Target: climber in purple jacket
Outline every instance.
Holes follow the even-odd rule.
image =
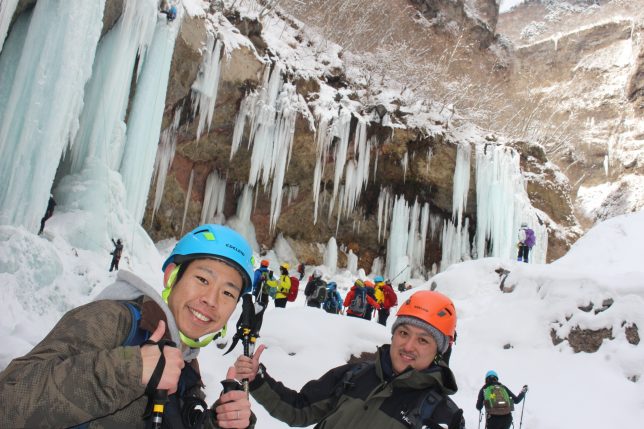
[[[530,228],[528,226],[526,222],[522,222],[518,235],[518,255],[517,260],[527,263],[530,251],[535,244],[536,240],[534,231]]]

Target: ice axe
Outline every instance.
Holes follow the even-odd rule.
[[[239,319],[236,325],[236,331],[231,345],[224,355],[232,351],[240,340],[242,341],[244,356],[252,358],[254,351],[256,339],[259,337],[259,333],[262,323],[265,307],[261,305],[253,303],[253,296],[250,292],[242,296],[242,311]],[[248,392],[248,378],[242,381],[244,391]]]

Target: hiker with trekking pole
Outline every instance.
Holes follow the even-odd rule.
[[[512,412],[514,409],[514,404],[521,402],[524,398],[528,390],[528,386],[524,385],[519,395],[515,395],[504,385],[498,381],[498,375],[493,369],[486,373],[484,386],[480,389],[476,405],[477,410],[479,410],[479,429],[482,416],[482,409],[485,405],[485,410],[486,420],[485,429],[508,429],[513,425]],[[520,429],[522,423],[523,411],[522,407]]]
[[[75,427],[147,428],[151,427],[204,429],[227,428],[245,429],[254,426],[256,419],[251,411],[248,395],[240,391],[227,391],[208,404],[199,368],[197,357],[201,349],[225,333],[225,326],[242,296],[251,295],[254,256],[251,247],[239,233],[222,225],[206,224],[197,227],[180,239],[162,266],[163,278],[162,288],[155,288],[133,273],[123,270],[118,271],[115,283],[108,286],[91,302],[67,312],[42,341],[24,356],[14,359],[0,374],[0,428]],[[227,380],[237,378],[233,366],[226,373]]]

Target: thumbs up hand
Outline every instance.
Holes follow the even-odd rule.
[[[181,351],[175,347],[165,346],[163,350],[163,354],[165,358],[165,366],[160,380],[157,389],[162,390],[167,390],[170,395],[176,392],[179,378],[181,371],[185,365]],[[159,360],[161,353],[159,347],[153,344],[141,346],[140,350],[142,362],[142,384],[147,385]],[[155,343],[161,340],[165,332],[165,322],[160,320],[155,330],[149,339]]]

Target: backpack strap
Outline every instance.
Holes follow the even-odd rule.
[[[150,332],[146,330],[140,328],[141,312],[138,306],[129,301],[120,301],[126,308],[128,308],[132,316],[132,323],[128,335],[122,344],[122,346],[138,346],[143,344],[147,341],[150,336]]]
[[[348,391],[355,386],[355,380],[372,368],[374,367],[374,364],[369,362],[359,362],[345,372],[340,383],[337,386],[334,393],[335,393],[336,398],[340,398],[344,392]]]
[[[424,395],[415,408],[409,415],[414,429],[421,429],[425,428],[436,429],[446,428],[451,429],[465,429],[465,423],[463,417],[463,411],[446,395],[435,389],[432,389]]]

